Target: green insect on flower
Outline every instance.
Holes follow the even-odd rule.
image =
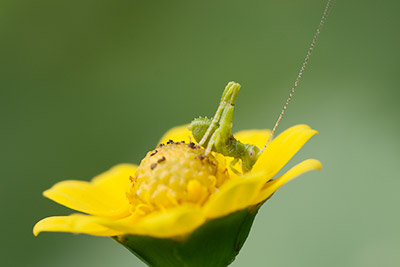
[[[237,83],[233,82],[229,82],[222,95],[220,103],[215,115],[212,119],[200,117],[192,121],[188,128],[192,133],[199,145],[206,147],[205,157],[212,151],[216,152],[228,157],[233,157],[234,159],[230,164],[230,168],[234,171],[238,173],[238,171],[234,169],[234,166],[240,159],[243,173],[249,172],[260,156],[260,149],[255,145],[247,144],[243,144],[232,135],[233,117],[234,108],[237,96],[241,86]]]
[[[331,7],[331,0],[329,0],[302,67],[286,103],[275,125],[272,130],[246,130],[232,134],[233,111],[240,85],[234,82],[229,82],[223,93],[215,115],[210,119],[201,117],[193,120],[190,124],[172,128],[163,135],[156,147],[147,153],[138,166],[133,164],[120,164],[93,178],[90,182],[70,180],[60,182],[44,192],[43,196],[81,213],[64,216],[53,216],[42,219],[34,226],[33,233],[37,235],[42,232],[68,232],[111,237],[124,246],[150,266],[159,267],[187,266],[191,267],[210,266],[220,267],[229,265],[236,257],[248,236],[254,219],[261,206],[282,186],[300,175],[312,170],[320,170],[322,166],[317,159],[308,159],[296,165],[281,176],[276,175],[307,141],[318,132],[305,125],[296,125],[286,130],[275,138],[272,137],[300,79],[313,49],[321,28]],[[241,167],[241,172],[235,168],[238,163]]]

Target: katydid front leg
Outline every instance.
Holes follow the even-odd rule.
[[[216,116],[213,117],[213,123],[215,119],[217,124],[219,119],[219,127],[215,130],[210,139],[207,145],[205,153],[206,156],[211,152],[214,146],[216,151],[218,151],[223,154],[224,151],[228,149],[226,145],[227,145],[231,136],[233,116],[234,107],[238,93],[240,89],[240,85],[238,83],[230,82],[226,87],[221,99],[221,103],[217,110]],[[219,116],[222,111],[222,118],[216,118],[217,114]],[[208,130],[213,129],[214,125],[213,126],[212,122]]]
[[[206,132],[202,138],[199,143],[200,146],[202,146],[206,143],[210,136],[211,135],[215,134],[215,131],[214,133],[212,132],[215,127],[220,119],[221,115],[221,114],[229,104],[229,103],[232,99],[232,96],[236,96],[234,98],[235,100],[240,89],[240,84],[233,82],[229,82],[225,88],[221,98],[221,100],[216,112],[211,122],[211,123]],[[206,155],[210,154],[208,153],[206,152]]]

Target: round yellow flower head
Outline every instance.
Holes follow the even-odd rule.
[[[127,196],[134,212],[145,214],[151,211],[172,208],[187,203],[202,205],[207,201],[210,195],[217,191],[220,186],[228,179],[228,172],[225,164],[221,164],[213,155],[204,156],[204,150],[193,143],[177,142],[170,140],[165,144],[160,144],[155,150],[148,152],[146,156],[141,162],[137,169],[135,176],[131,177],[131,183],[128,191]]]

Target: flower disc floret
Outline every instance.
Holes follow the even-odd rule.
[[[127,196],[134,210],[145,212],[172,208],[187,203],[191,203],[199,205],[203,205],[214,192],[229,178],[225,163],[220,163],[213,155],[204,156],[204,150],[193,143],[175,142],[171,140],[166,145],[162,144],[152,151],[148,152],[146,156],[141,162],[134,177],[131,177],[131,183],[128,191]]]

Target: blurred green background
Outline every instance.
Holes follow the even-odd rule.
[[[32,234],[32,227],[39,219],[52,215],[66,215],[72,211],[42,197],[41,192],[63,179],[87,180],[121,162],[139,163],[146,152],[155,146],[160,136],[170,127],[187,123],[197,115],[213,115],[225,84],[233,79],[243,85],[235,108],[234,130],[272,127],[290,90],[320,19],[325,2],[320,0],[216,1],[97,1],[3,0],[0,4],[0,40],[1,192],[1,221],[0,266],[144,266],[141,262],[109,238],[46,232],[35,238]],[[305,123],[320,131],[290,162],[290,166],[309,157],[320,159],[324,165],[323,171],[310,173],[284,187],[261,209],[248,240],[233,266],[400,266],[400,203],[398,166],[400,161],[399,121],[400,47],[398,1],[342,1],[338,0],[324,28],[317,46],[295,96],[277,132],[296,124]]]

